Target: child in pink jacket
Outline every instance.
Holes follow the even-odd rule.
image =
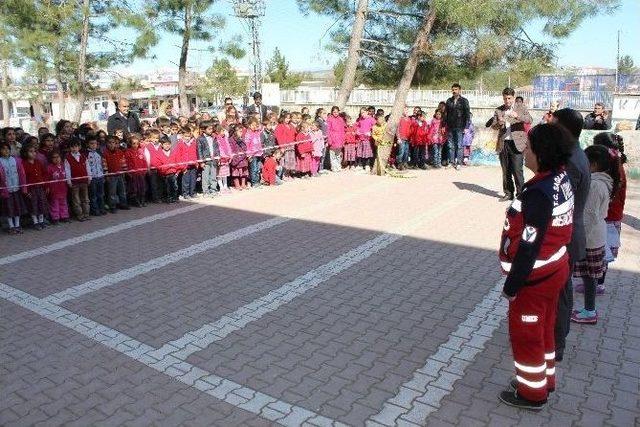
[[[68,187],[66,180],[66,174],[64,165],[62,163],[62,159],[58,151],[53,151],[50,155],[50,162],[47,168],[48,178],[51,181],[48,186],[48,195],[49,211],[51,218],[51,223],[54,225],[60,221],[65,222],[69,222],[69,213],[67,201]]]

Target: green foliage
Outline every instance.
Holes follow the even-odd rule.
[[[267,64],[266,73],[271,83],[279,83],[282,89],[292,89],[298,87],[305,77],[306,77],[304,73],[294,73],[289,71],[289,65],[284,56],[277,47],[272,57]]]
[[[514,75],[518,81],[535,70],[547,70],[554,61],[555,45],[533,40],[524,29],[530,25],[539,25],[545,34],[557,39],[568,36],[585,18],[613,11],[621,0],[510,0],[371,0],[361,52],[364,83],[373,86],[394,87],[400,79],[405,62],[422,18],[432,5],[438,13],[429,38],[429,49],[423,56],[413,81],[415,85],[430,86],[450,76],[471,81],[486,73],[502,73]],[[333,42],[330,49],[342,53],[346,51],[353,19],[353,1],[297,0],[301,11],[308,13],[312,12],[336,18],[337,24],[331,34]]]
[[[216,0],[152,0],[147,2],[147,13],[149,17],[155,20],[159,28],[170,33],[178,35],[182,37],[187,35],[190,40],[195,40],[210,41],[213,37],[214,31],[224,28],[225,24],[225,20],[222,15],[211,12],[211,8],[216,2]],[[190,24],[186,26],[187,18],[190,18]]]
[[[334,83],[336,87],[339,87],[342,83],[345,71],[346,63],[346,59],[344,58],[338,61],[333,67]],[[360,68],[356,71],[355,86],[357,86],[364,82],[364,78],[362,69]]]
[[[216,102],[227,96],[236,97],[246,93],[248,86],[248,79],[238,77],[229,60],[225,58],[214,59],[212,66],[208,68],[203,77],[200,78],[196,84],[195,89],[197,95],[202,98]]]
[[[621,56],[618,62],[618,71],[620,74],[627,75],[635,73],[638,70],[635,66],[633,58],[629,55]]]
[[[111,84],[110,89],[114,92],[118,94],[126,94],[133,91],[145,89],[138,78],[123,77],[116,80]]]
[[[2,45],[12,47],[10,60],[13,65],[24,67],[26,80],[36,87],[53,78],[61,82],[65,82],[72,92],[90,90],[90,87],[79,88],[77,82],[79,50],[84,12],[80,1],[22,0],[3,0],[0,4],[0,26],[9,37],[0,37]],[[133,58],[146,55],[150,46],[158,41],[148,19],[131,9],[123,6],[126,2],[116,2],[112,0],[90,0],[89,37],[86,64],[88,78],[94,76],[100,71],[117,64],[130,62]],[[134,38],[123,40],[114,38],[114,29],[124,27],[133,30]]]

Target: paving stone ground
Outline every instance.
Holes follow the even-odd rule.
[[[282,187],[238,193],[211,201],[200,199],[178,216],[170,213],[190,205],[157,205],[18,236],[0,236],[0,425],[219,425],[516,425],[598,425],[627,426],[640,425],[640,183],[631,181],[623,230],[621,255],[609,272],[607,293],[596,300],[601,320],[596,326],[572,326],[565,359],[558,367],[558,388],[545,409],[537,414],[501,406],[496,397],[514,373],[503,309],[507,304],[495,297],[500,278],[495,253],[506,206],[495,201],[501,178],[497,168],[472,167],[461,170],[419,171],[410,179],[381,178],[347,172],[288,183]],[[64,295],[61,303],[50,295]]]

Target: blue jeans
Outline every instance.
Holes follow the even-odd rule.
[[[396,160],[396,164],[403,164],[408,163],[409,157],[409,144],[408,140],[400,140],[399,138],[398,143],[398,150]]]
[[[121,206],[128,206],[124,180],[124,176],[121,174],[107,177],[107,179],[109,190],[109,207],[112,209],[116,208],[120,205]]]
[[[442,145],[440,144],[433,144],[431,147],[433,166],[437,168],[439,168],[442,166],[441,161],[441,157]]]
[[[217,166],[214,162],[205,163],[202,172],[202,188],[203,194],[207,195],[211,195],[216,193],[217,181]]]
[[[183,172],[182,179],[182,193],[183,197],[193,197],[195,194],[196,183],[197,177],[197,168],[190,166]]]
[[[262,158],[256,156],[251,158],[249,166],[250,180],[252,186],[256,186],[260,184],[261,178]]]
[[[96,215],[105,210],[104,189],[104,177],[99,178],[93,178],[89,184],[90,206],[90,212],[92,215]]]
[[[449,129],[448,134],[447,142],[449,150],[449,163],[454,166],[457,157],[457,164],[462,164],[463,160],[463,145],[464,129],[460,128],[452,128],[454,129]]]

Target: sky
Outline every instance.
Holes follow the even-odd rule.
[[[303,71],[330,69],[338,59],[336,55],[327,51],[324,47],[329,41],[329,29],[335,20],[313,14],[305,17],[299,10],[295,0],[266,0],[266,12],[262,21],[261,36],[262,44],[261,48],[263,63],[271,57],[275,47],[279,48],[288,61],[292,70]],[[633,58],[637,66],[640,66],[640,0],[622,0],[620,8],[611,15],[597,15],[585,20],[571,36],[559,42],[556,52],[558,66],[580,66],[615,67],[616,57],[616,42],[617,30],[621,31],[621,55],[629,54]],[[119,72],[140,74],[157,69],[177,69],[180,41],[178,37],[163,34],[161,41],[152,51],[154,59],[138,60],[126,67],[120,67]],[[219,34],[213,44],[241,35],[248,52],[250,38],[245,26],[234,15],[230,0],[219,0],[212,10],[226,17],[227,24],[225,29]],[[211,63],[214,54],[197,49],[206,49],[207,43],[195,43],[195,49],[189,53],[188,67],[195,71],[204,71]],[[540,24],[530,24],[527,29],[530,35],[536,40],[550,41],[542,33]],[[236,62],[237,68],[248,69],[248,58]]]

